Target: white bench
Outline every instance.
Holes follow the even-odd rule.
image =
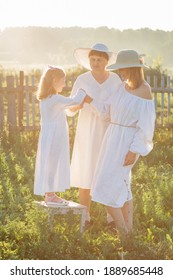
[[[83,233],[85,225],[86,215],[86,206],[82,205],[72,201],[69,201],[69,204],[66,206],[60,206],[55,204],[49,205],[46,204],[45,201],[35,201],[36,205],[42,207],[46,210],[48,211],[48,221],[51,227],[52,225],[53,219],[55,214],[68,214],[69,211],[72,211],[74,215],[75,214],[81,215],[80,224],[80,232]]]

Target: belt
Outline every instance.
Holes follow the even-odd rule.
[[[129,126],[121,124],[114,122],[110,122],[110,124],[112,124],[124,127],[131,128],[136,128],[136,126]]]

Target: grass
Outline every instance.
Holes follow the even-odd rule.
[[[155,134],[154,141],[154,149],[148,156],[140,159],[134,168],[132,182],[132,190],[134,198],[134,230],[132,235],[123,241],[113,232],[107,229],[105,207],[96,203],[92,202],[91,212],[93,225],[90,230],[85,231],[83,236],[79,231],[79,217],[71,214],[64,216],[56,216],[54,220],[54,225],[51,230],[47,222],[47,213],[35,206],[34,200],[39,198],[33,195],[34,168],[38,137],[38,132],[32,132],[9,135],[5,132],[1,135],[0,158],[0,259],[5,260],[9,259],[14,260],[30,259],[35,260],[42,259],[46,260],[50,259],[87,260],[100,260],[119,259],[123,258],[132,260],[137,259],[141,260],[146,259],[157,260],[162,259],[169,260],[173,260],[173,209],[172,205],[173,189],[173,134],[171,130],[165,129],[160,130],[158,129]],[[63,194],[64,198],[79,202],[78,193],[78,189],[72,188]],[[72,131],[70,132],[71,144],[73,141],[74,135]]]

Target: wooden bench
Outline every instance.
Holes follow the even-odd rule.
[[[77,215],[81,215],[80,224],[80,232],[83,233],[85,225],[86,215],[86,206],[82,205],[72,201],[69,201],[69,204],[66,206],[60,206],[55,204],[49,205],[46,204],[45,201],[35,201],[36,205],[43,208],[48,211],[48,221],[51,227],[52,225],[53,219],[55,214],[68,214],[69,211],[72,211],[72,213]]]

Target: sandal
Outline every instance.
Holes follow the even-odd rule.
[[[64,199],[59,198],[55,193],[49,196],[46,196],[45,201],[46,204],[49,205],[65,206],[66,206],[70,203]],[[56,200],[59,199],[58,201]]]
[[[64,200],[62,200],[58,202],[54,201],[56,202],[46,202],[47,205],[51,205],[62,206],[67,206],[69,204],[68,201]]]

